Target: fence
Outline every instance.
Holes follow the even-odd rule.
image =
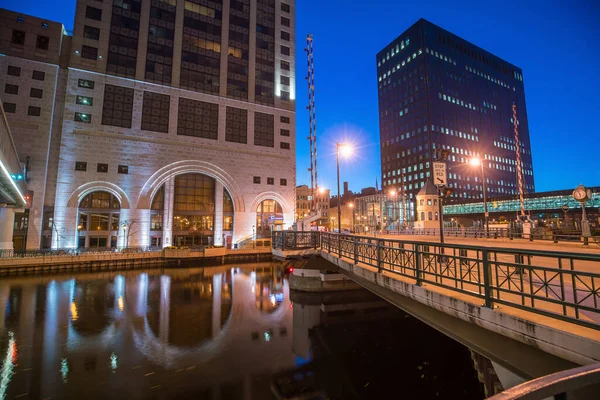
[[[0,259],[7,258],[19,258],[42,257],[74,256],[85,255],[104,255],[114,253],[139,253],[161,251],[163,247],[149,246],[140,246],[136,247],[110,248],[74,248],[52,249],[28,250],[23,251],[5,250],[0,250]]]
[[[297,232],[295,231],[274,231],[272,235],[272,245],[274,249],[286,250],[299,249],[316,249],[319,245],[319,240],[320,236],[318,231],[308,231],[304,232],[302,231]]]
[[[506,305],[600,330],[600,255],[471,246],[343,235],[322,232],[316,240],[320,243],[321,249],[343,258],[347,258],[355,264],[360,263],[377,268],[379,272],[384,271],[414,280],[417,285],[430,284],[478,298],[488,307],[498,304]],[[286,245],[293,245],[295,232],[286,232]]]

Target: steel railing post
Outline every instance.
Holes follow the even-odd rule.
[[[355,265],[358,264],[358,248],[357,239],[355,235],[353,238],[353,260]]]
[[[481,254],[482,256],[482,261],[484,284],[484,296],[485,302],[484,306],[488,308],[493,308],[492,296],[491,279],[491,266],[489,260],[489,254],[488,250],[483,249]]]
[[[422,284],[421,269],[421,257],[420,246],[422,245],[415,244],[414,247],[414,254],[415,272],[416,284],[419,286],[423,285]]]
[[[381,246],[381,240],[378,239],[376,243],[377,249],[376,247],[377,263],[378,273],[381,273],[382,271],[382,256],[381,251],[382,253]]]

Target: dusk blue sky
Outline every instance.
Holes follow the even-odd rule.
[[[420,18],[424,18],[523,69],[536,187],[537,191],[573,188],[580,183],[590,186],[600,184],[600,94],[600,2],[596,0],[506,0],[502,2],[422,0],[418,2],[391,0],[350,1],[344,0],[298,1],[296,5],[297,79],[297,184],[310,184],[307,104],[305,38],[307,33],[314,34],[319,180],[320,185],[336,190],[335,142],[351,140],[358,148],[355,156],[342,162],[341,179],[349,182],[350,190],[357,191],[368,186],[374,186],[376,178],[380,185],[379,136],[375,54]],[[72,29],[75,1],[25,0],[18,1],[2,2],[2,7],[64,23],[67,29]]]

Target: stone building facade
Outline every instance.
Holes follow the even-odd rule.
[[[48,97],[44,105],[54,104],[54,110],[42,110],[44,128],[36,128],[45,147],[34,152],[26,148],[27,115],[18,112],[10,122],[22,157],[30,156],[32,168],[31,182],[37,202],[30,212],[27,247],[101,247],[195,245],[205,244],[229,245],[250,237],[254,230],[268,231],[277,226],[285,229],[293,224],[295,213],[295,135],[294,2],[286,0],[217,0],[213,1],[157,0],[103,2],[78,0],[72,37],[62,32],[49,42],[62,41],[55,64],[45,63]],[[12,79],[5,72],[8,65],[37,63],[26,53],[0,58],[1,79]],[[1,10],[6,30],[18,30],[19,18],[41,25],[42,20]],[[44,180],[33,172],[45,171]]]

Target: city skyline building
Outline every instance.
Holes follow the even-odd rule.
[[[0,9],[3,20],[0,65],[0,86],[5,89],[1,96],[21,160],[30,159],[29,187],[34,191],[33,206],[28,212],[23,246],[28,248],[153,246],[216,244],[232,244],[251,237],[255,229],[263,232],[293,225],[295,213],[295,3],[290,0],[248,0],[212,1],[188,0],[99,2],[90,0],[77,0],[72,37],[61,24]]]
[[[448,186],[453,190],[448,202],[459,202],[483,198],[481,170],[468,164],[471,158],[480,157],[484,166],[488,200],[518,193],[516,157],[512,105],[516,105],[525,193],[535,192],[532,160],[522,70],[473,44],[421,18],[376,55],[378,83],[382,186],[384,190],[403,189],[413,204],[416,195],[431,176],[436,150],[447,150]]]

